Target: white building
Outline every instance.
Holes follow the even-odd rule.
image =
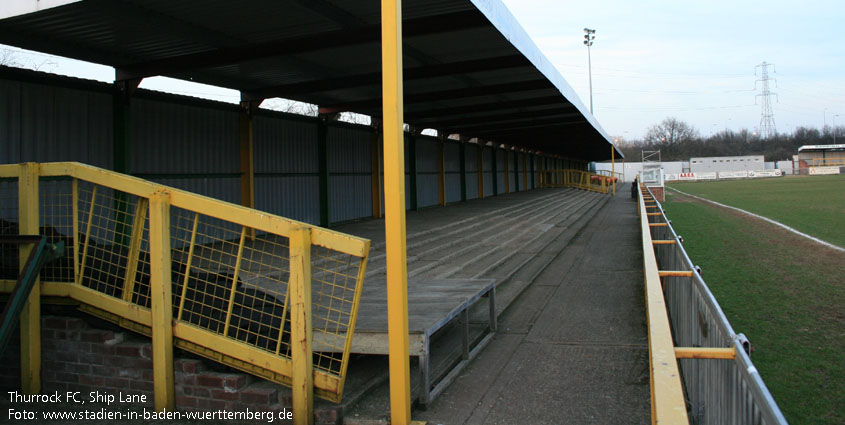
[[[763,155],[750,155],[747,156],[702,157],[690,158],[689,166],[692,173],[720,172],[735,171],[758,171],[765,170],[766,166]]]

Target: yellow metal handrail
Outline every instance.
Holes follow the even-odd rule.
[[[810,167],[829,166],[845,166],[845,157],[827,157],[825,158],[813,158],[808,160]]]
[[[22,350],[40,354],[40,332],[37,306],[40,295],[69,297],[81,302],[81,309],[152,337],[156,409],[174,409],[172,351],[175,346],[278,383],[294,386],[294,406],[310,406],[312,393],[333,401],[341,400],[370,241],[80,163],[57,163],[0,165],[0,178],[7,195],[16,186],[18,232],[40,232],[68,241],[67,260],[42,273],[43,283],[29,300],[30,310],[22,316]],[[40,376],[40,356],[33,354],[21,363],[24,377]],[[0,279],[0,292],[9,292],[14,282]],[[40,381],[23,382],[37,393]]]
[[[611,192],[613,182],[611,177],[585,171],[581,170],[567,169],[549,169],[540,171],[539,175],[540,179],[540,187],[570,187],[607,194]]]
[[[640,219],[644,265],[645,296],[648,325],[650,386],[651,390],[652,424],[689,424],[684,396],[669,319],[661,283],[660,273],[654,251],[651,230],[653,224],[650,220],[659,220],[658,216],[653,216],[648,213],[643,195],[649,190],[641,183],[638,198],[638,212]]]

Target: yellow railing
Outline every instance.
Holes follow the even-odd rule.
[[[294,388],[294,415],[309,414],[312,393],[333,401],[341,400],[370,241],[79,163],[57,163],[0,165],[0,207],[5,233],[40,233],[66,242],[68,255],[41,272],[40,296],[66,296],[81,302],[81,309],[153,338],[155,407],[173,409],[172,351],[175,346],[255,375]],[[21,362],[24,376],[39,376],[40,331],[36,309],[22,315],[22,350],[32,354]],[[9,292],[14,282],[4,268],[0,291]],[[39,381],[24,382],[24,387],[38,391]],[[39,295],[36,290],[29,304],[36,306]],[[4,256],[21,254],[3,247]]]
[[[641,184],[638,199],[638,212],[641,224],[645,287],[645,298],[648,326],[649,360],[652,424],[689,424],[683,389],[667,310],[661,282],[661,273],[654,252],[651,228],[668,224],[660,221],[656,202],[646,187]]]
[[[613,186],[613,181],[611,177],[580,170],[564,169],[555,169],[553,170],[543,170],[539,173],[540,179],[540,187],[572,187],[606,194],[610,193]]]
[[[845,157],[828,157],[826,158],[814,158],[807,161],[810,167],[829,166],[845,166]]]

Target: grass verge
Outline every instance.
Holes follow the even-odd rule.
[[[845,365],[842,354],[845,350],[845,278],[843,274],[845,254],[829,249],[760,220],[668,191],[665,209],[678,233],[684,235],[685,247],[693,261],[703,268],[703,275],[735,330],[747,334],[754,347],[752,359],[789,422],[793,424],[818,424],[845,423]]]

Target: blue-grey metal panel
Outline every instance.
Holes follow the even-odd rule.
[[[75,89],[4,80],[0,84],[0,148],[0,163],[67,161],[78,161],[110,169],[112,161],[112,96],[98,92],[89,92]]]
[[[363,126],[359,129],[344,125],[342,126],[330,126],[327,133],[328,167],[330,175],[329,184],[329,211],[330,221],[334,223],[372,216],[372,201],[370,144],[372,135],[368,127]]]
[[[501,149],[496,148],[492,151],[495,156],[496,170],[497,191],[500,195],[506,193],[505,177],[505,151]]]
[[[493,149],[489,147],[483,147],[483,174],[484,196],[493,196],[493,177],[492,166],[494,158],[493,157]],[[500,190],[502,189],[496,188]]]
[[[255,172],[259,175],[268,173],[280,174],[318,173],[317,144],[317,121],[307,122],[259,115],[254,118],[253,129]]]
[[[460,145],[456,143],[445,142],[444,145],[444,168],[447,173],[452,172],[460,172]]]
[[[446,142],[444,145],[444,167],[446,175],[445,178],[445,191],[446,189],[445,199],[447,203],[460,201],[461,197],[460,176],[460,145],[456,143]]]
[[[416,139],[416,151],[417,173],[418,207],[423,207],[435,205],[439,204],[438,161],[438,140],[430,137],[418,136]]]
[[[424,174],[419,174],[417,178],[418,194],[418,206],[419,208],[436,205],[439,203],[439,186],[437,173],[428,173]]]
[[[338,176],[332,175],[330,178],[330,221],[334,223],[372,216],[371,189],[371,176],[344,175]]]
[[[467,174],[466,183],[467,183],[466,194],[467,200],[474,199],[478,198],[478,177],[476,172]]]
[[[315,176],[293,176],[289,177],[277,176],[269,176],[265,177],[257,176],[255,182],[255,188],[256,208],[270,213],[316,225],[319,225],[319,178]]]
[[[468,174],[477,172],[478,155],[478,151],[479,147],[476,145],[469,144],[466,146],[465,157],[465,170]]]
[[[518,152],[512,151],[509,154],[509,160],[511,163],[509,169],[510,179],[510,187],[512,192],[517,191],[517,188],[522,189],[522,164],[520,161],[520,157]]]
[[[147,174],[223,174],[240,172],[240,151],[239,118],[237,112],[211,108],[143,99],[131,100],[130,136],[131,166],[132,173]],[[239,186],[235,194],[220,194],[230,198],[239,196]]]
[[[240,204],[240,178],[222,177],[220,178],[149,178],[148,180],[161,184],[183,190],[221,200],[236,204]]]
[[[450,173],[445,176],[446,184],[446,197],[445,199],[447,203],[457,202],[461,200],[460,175],[459,173]]]

